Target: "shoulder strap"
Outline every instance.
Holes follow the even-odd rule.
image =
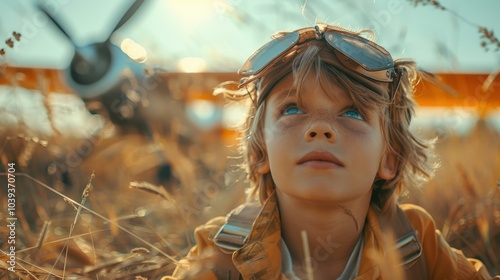
[[[243,204],[238,207],[229,213],[224,224],[215,235],[213,239],[214,244],[218,246],[223,251],[225,256],[220,256],[216,261],[218,270],[214,272],[218,279],[241,279],[241,275],[234,265],[231,257],[233,252],[241,248],[248,240],[253,223],[259,214],[262,208],[262,206],[258,204]]]
[[[424,257],[422,253],[422,248],[418,238],[418,234],[414,229],[404,211],[396,204],[395,211],[386,211],[385,213],[378,215],[379,224],[382,230],[389,228],[393,230],[396,242],[393,250],[398,250],[402,260],[401,264],[404,268],[406,279],[427,279],[427,269]]]
[[[226,222],[219,230],[213,238],[214,243],[222,249],[231,252],[239,249],[247,242],[253,223],[262,209],[262,205],[254,203],[256,204],[245,204],[241,205],[229,213],[227,217]]]

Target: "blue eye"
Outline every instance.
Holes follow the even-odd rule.
[[[364,120],[363,116],[357,110],[353,108],[352,108],[350,109],[349,109],[344,112],[344,116],[351,118],[359,119],[360,120]]]
[[[292,106],[288,106],[283,110],[283,114],[285,115],[288,115],[301,114],[302,112],[299,108],[294,105],[290,105]]]

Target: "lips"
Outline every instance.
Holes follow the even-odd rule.
[[[306,155],[301,158],[298,162],[299,165],[308,164],[334,164],[334,165],[343,167],[344,165],[339,159],[332,154],[326,151],[316,151],[308,153]]]

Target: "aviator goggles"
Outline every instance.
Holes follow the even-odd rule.
[[[252,54],[238,71],[238,74],[245,75],[237,86],[233,83],[229,82],[219,85],[226,89],[219,88],[214,91],[215,94],[224,92],[230,95],[240,95],[242,90],[249,91],[248,86],[251,86],[250,92],[256,88],[253,82],[263,76],[273,66],[300,52],[308,46],[305,43],[315,40],[325,40],[332,49],[333,47],[334,53],[340,62],[347,68],[373,80],[383,82],[393,82],[395,76],[394,61],[389,52],[381,46],[368,39],[348,32],[342,29],[320,24],[313,27],[302,28],[292,32],[282,32],[272,37],[273,39],[257,50]]]

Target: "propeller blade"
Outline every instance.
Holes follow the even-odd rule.
[[[111,33],[111,34],[118,29],[129,20],[138,9],[143,4],[144,0],[136,0],[126,12],[122,17],[115,27]]]
[[[44,5],[40,4],[38,6],[41,11],[46,15],[61,32],[70,40],[72,44],[76,46],[73,40],[69,34],[59,23],[50,13],[45,7]]]

